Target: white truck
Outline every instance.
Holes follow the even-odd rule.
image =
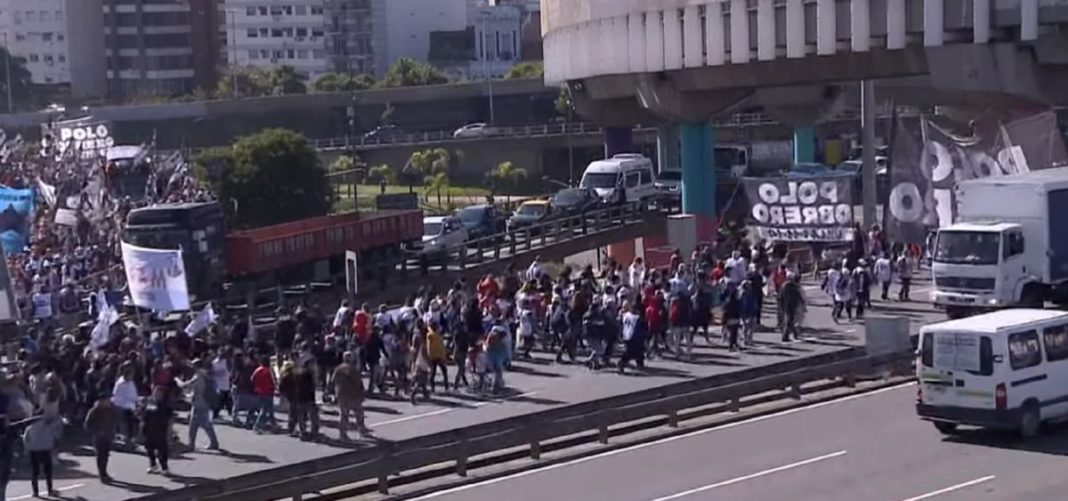
[[[957,222],[938,231],[932,254],[932,270],[935,286],[932,298],[935,305],[946,310],[948,317],[954,318],[1005,307],[1042,308],[1046,301],[1068,306],[1068,216],[1060,213],[1068,209],[1068,168],[1052,168],[1017,175],[964,181],[959,185]]]

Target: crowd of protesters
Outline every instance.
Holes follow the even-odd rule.
[[[25,251],[6,258],[22,317],[29,320],[7,343],[7,366],[0,385],[0,500],[17,458],[27,458],[35,496],[40,476],[51,494],[54,451],[73,440],[86,440],[94,447],[100,480],[113,481],[108,465],[111,450],[144,451],[150,473],[170,474],[168,459],[175,448],[196,448],[202,431],[210,452],[224,448],[214,427],[223,424],[265,433],[285,433],[306,440],[321,440],[320,406],[327,403],[338,407],[340,439],[370,435],[362,407],[367,397],[425,400],[440,387],[497,396],[506,390],[506,373],[514,361],[532,357],[534,350],[551,353],[557,362],[583,363],[592,370],[642,368],[650,358],[694,359],[695,339],[741,352],[753,347],[755,331],[774,328],[785,342],[799,339],[807,303],[798,273],[785,263],[784,254],[763,244],[741,245],[724,260],[705,246],[685,259],[677,253],[665,267],[648,267],[640,258],[627,265],[611,262],[601,270],[564,268],[551,274],[538,259],[525,268],[487,276],[472,285],[461,280],[445,291],[422,290],[397,308],[343,303],[331,317],[313,302],[280,306],[271,325],[256,325],[250,317],[226,313],[204,330],[185,332],[183,319],[167,324],[131,316],[113,325],[105,343],[91,345],[91,332],[102,308],[121,305],[125,284],[119,241],[122,223],[130,210],[147,203],[205,200],[210,197],[184,175],[148,173],[145,192],[138,197],[121,195],[114,172],[101,162],[64,162],[14,153],[0,163],[0,182],[11,188],[37,188],[39,201]],[[846,270],[828,273],[828,288],[835,294],[836,314],[862,315],[868,286],[842,289],[843,277],[866,273],[868,258],[874,258],[868,281],[900,278],[903,300],[908,298],[909,261],[862,245],[846,262]],[[56,211],[63,208],[77,211],[74,224],[57,224]],[[776,326],[762,326],[763,314],[774,297]],[[188,420],[188,436],[178,438],[173,425],[180,414]],[[284,410],[286,427],[282,428],[275,414]]]

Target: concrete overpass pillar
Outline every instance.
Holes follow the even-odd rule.
[[[680,170],[679,127],[675,124],[669,124],[659,128],[657,132],[657,142],[658,166],[659,172]]]
[[[815,163],[815,132],[813,126],[795,127],[794,134],[794,164],[807,163]]]
[[[697,233],[698,241],[709,242],[714,239],[717,222],[716,203],[717,184],[714,151],[714,132],[711,124],[706,123],[688,123],[680,125],[682,181],[682,208],[684,213],[696,215]]]
[[[628,127],[605,127],[603,131],[605,152],[605,158],[609,158],[620,153],[630,153],[635,152],[633,137],[633,129]]]

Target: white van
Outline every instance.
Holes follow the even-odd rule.
[[[627,153],[615,155],[611,158],[592,162],[587,166],[579,186],[594,189],[603,202],[610,203],[626,202],[631,203],[645,201],[655,196],[657,192],[653,170],[653,165],[650,159],[639,154]]]
[[[955,432],[958,424],[1018,430],[1025,438],[1039,434],[1041,423],[1068,419],[1068,312],[1028,309],[1007,309],[976,316],[928,325],[921,329],[917,365],[918,392],[916,408],[919,417],[933,422],[938,430],[946,434]]]

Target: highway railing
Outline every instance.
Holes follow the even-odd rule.
[[[409,253],[409,259],[400,262],[400,272],[405,273],[415,266],[424,275],[439,272],[454,273],[495,261],[512,258],[569,241],[625,227],[642,221],[655,215],[646,204],[627,204],[623,205],[608,205],[578,214],[571,214],[553,218],[544,222],[468,240],[462,247],[432,254]]]
[[[611,428],[658,417],[669,427],[679,427],[680,416],[693,409],[719,404],[724,412],[737,411],[745,406],[768,402],[767,394],[774,393],[781,398],[801,399],[803,395],[802,385],[831,380],[843,386],[854,386],[858,379],[880,372],[907,371],[913,356],[911,352],[875,357],[864,356],[860,349],[823,356],[818,365],[801,366],[802,361],[794,361],[717,376],[533,413],[399,441],[383,441],[369,448],[141,497],[141,501],[252,501],[287,498],[300,499],[302,495],[365,482],[376,483],[378,492],[388,495],[391,476],[436,465],[451,464],[454,475],[466,476],[470,458],[521,448],[528,451],[530,459],[539,460],[544,444],[584,434],[602,444],[609,444]]]
[[[385,135],[381,137],[370,137],[362,136],[316,139],[312,141],[317,150],[339,150],[369,148],[391,146],[408,146],[449,142],[465,142],[485,140],[522,138],[555,137],[573,135],[599,135],[603,133],[603,127],[587,122],[555,122],[551,123],[517,126],[489,126],[484,131],[456,138],[454,130],[427,131],[414,133]],[[713,126],[720,128],[754,127],[776,125],[780,122],[763,113],[741,113],[712,120]],[[861,120],[859,111],[849,110],[828,118],[825,122]],[[921,113],[918,109],[898,107],[898,116],[912,116]],[[877,115],[882,118],[891,117],[892,108],[885,106],[879,109]],[[656,127],[637,125],[634,132],[654,132]]]

